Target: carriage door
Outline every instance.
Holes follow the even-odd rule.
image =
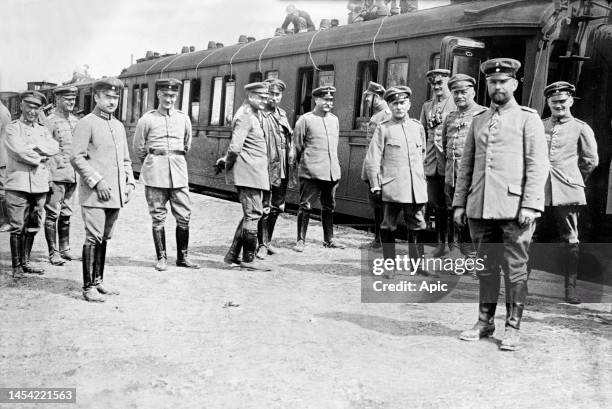
[[[468,38],[451,36],[447,36],[442,39],[441,45],[440,64],[440,68],[445,68],[450,70],[453,75],[459,73],[470,75],[477,80],[475,91],[476,95],[475,99],[477,103],[486,106],[488,105],[488,98],[485,77],[479,72],[480,64],[486,60],[485,47],[485,43]]]

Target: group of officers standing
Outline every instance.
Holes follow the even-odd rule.
[[[585,203],[584,183],[598,163],[597,148],[591,127],[571,115],[575,86],[566,82],[555,82],[544,89],[551,116],[542,121],[535,110],[519,105],[514,98],[520,62],[502,57],[484,62],[481,67],[492,103],[488,109],[474,102],[476,79],[440,68],[426,73],[434,96],[422,106],[420,121],[409,117],[411,90],[407,85],[385,89],[372,81],[365,92],[375,110],[369,125],[367,150],[361,177],[368,183],[376,230],[372,247],[382,247],[384,259],[395,259],[395,233],[402,213],[408,232],[409,258],[421,258],[425,250],[418,233],[426,228],[426,203],[434,214],[437,244],[433,257],[442,257],[456,245],[466,257],[483,256],[486,268],[478,273],[480,288],[478,321],[473,328],[461,334],[461,340],[475,340],[492,335],[502,271],[506,288],[506,332],[500,348],[513,351],[519,344],[519,329],[527,290],[529,250],[538,217],[543,213],[553,220],[566,249],[564,258],[566,301],[579,304],[576,289],[578,261],[578,212]],[[124,127],[112,114],[116,110],[123,83],[112,77],[94,83],[95,110],[78,121],[73,114],[77,89],[68,85],[55,89],[56,111],[40,126],[37,115],[46,98],[35,90],[21,94],[21,118],[1,126],[5,135],[2,177],[8,213],[13,276],[43,273],[29,262],[33,239],[42,222],[42,208],[47,209],[44,224],[51,264],[60,265],[74,258],[69,247],[69,227],[78,174],[79,197],[86,235],[82,253],[84,299],[101,302],[105,295],[118,293],[103,284],[106,247],[121,208],[128,202],[135,186]],[[247,97],[232,119],[232,137],[226,154],[214,164],[218,174],[225,169],[227,182],[235,185],[243,212],[224,262],[250,270],[272,270],[263,260],[279,251],[270,243],[278,217],[283,212],[289,179],[299,177],[299,203],[295,251],[304,252],[310,212],[315,201],[320,199],[325,248],[345,248],[334,237],[333,220],[335,193],[342,173],[338,159],[339,123],[332,111],[336,89],[331,85],[313,89],[314,109],[299,118],[293,130],[280,103],[287,85],[278,78],[245,85]],[[177,266],[200,268],[188,258],[190,207],[186,156],[191,144],[191,123],[188,115],[174,108],[182,83],[175,79],[156,80],[158,107],[139,118],[133,142],[134,153],[142,161],[141,176],[150,215],[158,270],[167,270],[165,223],[168,201],[176,221]],[[423,269],[412,273],[428,275]]]

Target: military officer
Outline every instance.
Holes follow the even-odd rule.
[[[289,179],[289,171],[294,161],[293,155],[294,151],[291,147],[293,131],[288,121],[286,113],[279,105],[282,99],[282,94],[286,88],[286,84],[280,79],[269,79],[265,81],[269,86],[269,96],[265,108],[262,112],[262,124],[267,144],[268,166],[270,181],[270,191],[264,192],[263,201],[264,211],[258,225],[258,236],[259,246],[257,257],[263,259],[269,254],[274,254],[278,251],[270,243],[276,222],[280,214],[284,212],[286,192]]]
[[[9,111],[4,104],[0,100],[0,232],[8,231],[11,227],[8,223],[8,214],[6,206],[4,183],[5,183],[6,171],[6,149],[4,145],[6,127],[11,120],[11,116]]]
[[[425,173],[427,180],[429,210],[434,211],[437,240],[437,246],[433,254],[434,257],[440,257],[446,254],[447,224],[447,213],[444,189],[445,183],[445,160],[441,140],[441,132],[442,124],[447,115],[456,109],[453,99],[448,88],[448,83],[450,71],[446,69],[435,69],[427,72],[426,77],[431,86],[433,97],[424,103],[421,111],[420,120],[427,134],[427,144],[425,162]]]
[[[189,196],[188,171],[185,155],[190,149],[192,138],[192,126],[188,115],[174,108],[181,86],[181,81],[172,78],[156,80],[156,91],[159,102],[158,108],[145,113],[138,121],[133,140],[133,150],[142,163],[141,172],[141,179],[145,187],[145,195],[152,220],[152,234],[157,257],[156,270],[161,271],[167,270],[167,260],[165,230],[165,223],[168,201],[176,221],[177,266],[198,269],[199,265],[190,261],[188,256],[189,225],[191,210],[191,204]]]
[[[78,88],[73,86],[61,86],[54,90],[56,105],[55,112],[47,117],[45,125],[59,145],[60,152],[51,158],[48,163],[50,172],[50,189],[46,199],[45,209],[46,213],[45,224],[45,235],[48,247],[50,264],[63,265],[66,260],[71,260],[75,258],[70,252],[69,235],[74,196],[76,189],[76,174],[70,163],[70,157],[72,146],[72,134],[78,120],[72,113],[74,109]]]
[[[14,278],[22,278],[24,273],[43,274],[44,270],[34,266],[30,263],[30,257],[35,235],[39,231],[46,194],[49,190],[49,172],[47,163],[51,157],[59,152],[59,147],[46,128],[38,124],[38,113],[45,101],[44,95],[36,91],[26,91],[21,94],[21,115],[19,119],[11,122],[6,126],[5,146],[7,154],[5,187],[10,229],[10,244],[12,260],[12,273]]]
[[[83,286],[83,295],[86,300],[92,302],[105,302],[104,295],[119,294],[107,287],[103,283],[107,244],[110,239],[121,208],[128,203],[135,187],[124,126],[112,115],[117,107],[123,84],[118,78],[108,77],[94,82],[94,98],[96,105],[93,111],[78,122],[73,134],[73,146],[71,162],[80,177],[79,186],[79,199],[85,230],[85,241],[82,252]]]
[[[536,110],[518,105],[513,95],[519,85],[515,75],[521,64],[517,61],[507,58],[498,58],[483,62],[480,68],[487,78],[487,88],[492,101],[489,109],[475,116],[466,138],[453,203],[455,223],[463,227],[467,215],[472,238],[478,250],[478,256],[484,258],[484,269],[478,272],[480,284],[478,321],[473,328],[462,333],[460,339],[471,341],[492,335],[495,329],[494,320],[500,284],[500,266],[505,274],[507,312],[504,336],[500,348],[504,350],[516,350],[520,345],[519,331],[527,290],[527,271],[528,249],[535,226],[535,220],[544,208],[544,187],[548,171],[548,163],[543,125]]]
[[[369,121],[366,133],[366,137],[368,148],[371,143],[373,133],[376,127],[382,122],[392,116],[386,101],[384,99],[385,88],[380,84],[370,81],[368,87],[364,93],[366,98],[370,99],[374,111]],[[365,163],[365,156],[362,168],[361,178],[368,184],[368,201],[373,212],[374,218],[374,224],[375,236],[373,240],[370,244],[370,248],[380,248],[381,244],[380,233],[380,224],[382,223],[383,207],[379,197],[374,195],[371,190],[371,185],[368,179]]]
[[[391,110],[391,118],[383,121],[376,128],[365,159],[365,165],[373,196],[381,198],[383,205],[383,221],[381,225],[381,235],[384,259],[395,259],[395,232],[402,212],[409,234],[409,257],[413,259],[419,258],[423,251],[418,239],[418,232],[426,227],[424,216],[424,207],[427,200],[427,188],[423,165],[423,160],[425,153],[426,139],[424,129],[419,121],[408,116],[410,105],[411,88],[405,86],[398,86],[387,89],[384,96]],[[392,279],[394,272],[388,271],[385,276]],[[423,269],[415,273],[428,275]]]
[[[335,193],[341,176],[341,172],[338,157],[339,127],[338,118],[331,112],[336,88],[332,86],[322,86],[312,90],[312,95],[315,99],[315,107],[312,111],[301,116],[295,124],[294,135],[294,143],[300,183],[300,201],[297,219],[297,242],[293,250],[300,252],[304,250],[306,234],[312,205],[320,196],[321,208],[321,217],[324,234],[324,246],[330,248],[346,248],[334,239],[333,230],[333,213],[335,206]]]
[[[578,219],[580,207],[587,204],[584,190],[586,181],[598,164],[597,145],[592,128],[584,122],[574,117],[571,112],[575,90],[575,86],[562,80],[549,85],[543,90],[552,115],[543,121],[548,147],[550,170],[545,187],[545,210],[543,218],[538,223],[534,236],[541,240],[545,225],[554,225],[561,239],[564,253],[561,259],[561,264],[565,274],[565,300],[572,304],[580,304],[576,291],[579,255]]]
[[[474,116],[487,109],[474,101],[476,80],[472,77],[464,74],[457,74],[450,78],[448,84],[457,110],[453,111],[447,115],[442,125],[442,144],[445,155],[445,195],[447,208],[449,216],[448,225],[448,237],[449,245],[457,245],[465,256],[475,256],[473,247],[467,226],[461,229],[456,229],[452,216],[452,204],[459,167],[466,136]]]
[[[226,168],[226,183],[235,185],[243,212],[243,217],[239,223],[235,233],[233,241],[224,259],[226,264],[239,264],[242,269],[251,270],[269,271],[271,269],[256,258],[258,223],[263,214],[263,193],[270,190],[270,176],[268,170],[267,145],[262,124],[261,114],[269,98],[267,82],[256,82],[245,85],[247,97],[232,119],[232,137],[226,155],[218,160],[215,166],[219,169]],[[242,261],[238,258],[242,248],[243,254]]]

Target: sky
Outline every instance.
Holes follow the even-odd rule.
[[[237,43],[240,33],[260,39],[271,37],[284,19],[286,6],[290,4],[308,12],[317,27],[322,18],[338,18],[341,25],[347,24],[347,0],[108,0],[0,0],[0,91],[20,91],[25,89],[27,81],[44,81],[60,83],[70,80],[75,67],[89,65],[89,75],[95,78],[117,75],[133,61],[144,56],[147,50],[163,53],[179,53],[182,46],[195,46],[197,50],[204,49],[210,39],[229,45]],[[448,0],[419,0],[419,8],[434,7],[448,2]]]

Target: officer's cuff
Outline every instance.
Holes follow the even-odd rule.
[[[85,182],[86,182],[88,186],[92,189],[99,183],[99,181],[103,179],[103,177],[98,173],[96,172],[87,178]]]

